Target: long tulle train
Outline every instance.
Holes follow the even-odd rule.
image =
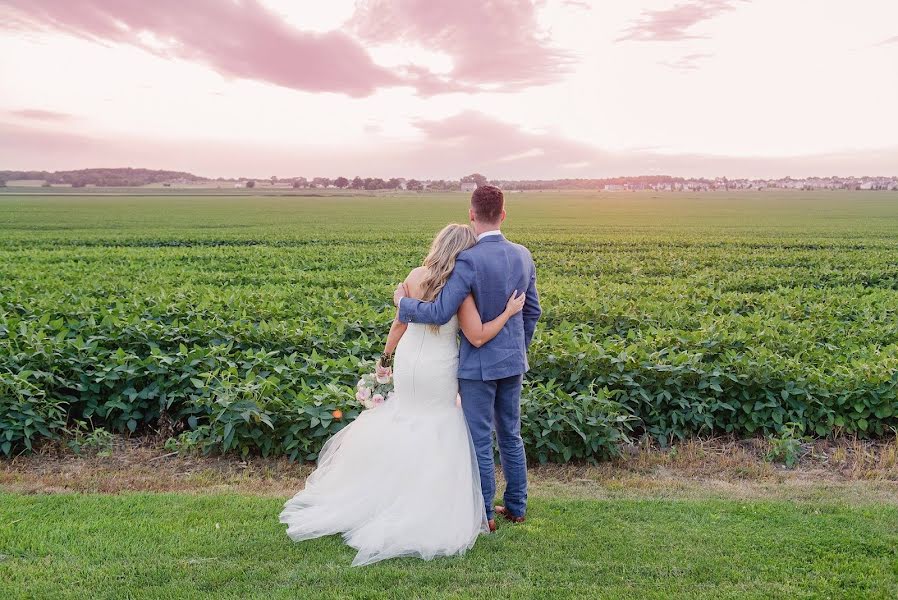
[[[463,553],[473,546],[479,533],[487,529],[478,471],[470,437],[460,408],[450,405],[436,410],[401,412],[399,398],[393,398],[383,406],[366,411],[354,422],[339,432],[324,445],[316,471],[308,479],[305,488],[285,504],[279,520],[288,525],[287,535],[298,541],[342,532],[347,544],[359,551],[351,564],[358,566],[398,556],[415,556],[425,559]]]

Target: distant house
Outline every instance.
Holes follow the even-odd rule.
[[[606,184],[604,187],[604,191],[614,192],[625,191],[627,190],[627,186],[622,184]]]
[[[474,182],[461,182],[461,191],[466,192],[472,192],[477,189],[477,184]]]

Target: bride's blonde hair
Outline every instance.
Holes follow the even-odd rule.
[[[421,301],[433,301],[447,281],[455,266],[456,258],[460,252],[473,246],[476,242],[476,238],[471,228],[467,225],[455,224],[449,224],[440,231],[433,241],[430,250],[423,263],[426,270],[426,274],[421,283]]]

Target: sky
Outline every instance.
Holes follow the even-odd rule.
[[[898,174],[898,3],[894,0],[369,0],[0,0],[0,169],[60,170],[94,167],[137,167],[183,170],[210,177],[370,176],[454,179],[476,171],[495,179],[535,179],[645,175],[760,177]]]

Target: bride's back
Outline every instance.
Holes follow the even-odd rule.
[[[456,315],[446,324],[436,327],[419,323],[410,323],[397,346],[394,363],[395,398],[402,403],[404,411],[419,408],[454,408],[457,390],[458,338],[458,320]],[[427,272],[422,266],[411,272],[407,281],[409,297],[420,298],[421,294],[420,284]]]

